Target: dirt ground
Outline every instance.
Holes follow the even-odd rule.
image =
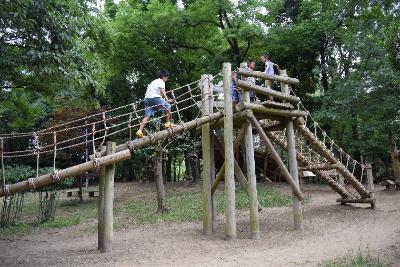
[[[303,232],[293,231],[292,226],[293,217],[291,207],[285,207],[264,209],[260,214],[260,223],[261,237],[258,241],[249,239],[248,211],[239,211],[237,218],[237,240],[227,242],[223,238],[223,216],[219,217],[217,232],[211,237],[206,237],[201,234],[202,222],[190,223],[161,223],[144,225],[114,233],[113,252],[109,254],[102,254],[97,251],[97,234],[76,235],[73,229],[68,228],[45,230],[22,236],[13,236],[0,238],[0,266],[87,265],[136,266],[316,266],[323,261],[332,259],[349,251],[366,250],[393,266],[400,266],[400,193],[391,193],[384,191],[382,187],[377,187],[377,210],[371,210],[368,205],[338,205],[334,200],[339,196],[327,187],[309,185],[304,188],[305,193],[311,195],[311,200],[305,207],[305,228]]]

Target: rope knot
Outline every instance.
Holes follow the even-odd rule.
[[[134,148],[133,141],[128,141],[127,144],[129,150],[132,154],[134,152]]]
[[[58,170],[54,170],[54,172],[52,174],[52,179],[56,181],[60,181],[59,171]]]
[[[100,163],[99,159],[95,158],[94,160],[93,158],[93,163],[94,167],[98,170],[100,169]]]
[[[35,189],[36,187],[34,183],[34,179],[32,178],[28,178],[27,183],[28,181],[28,185],[30,189]]]
[[[5,195],[6,196],[10,196],[11,195],[9,187],[9,185],[4,185],[3,187],[3,191]]]

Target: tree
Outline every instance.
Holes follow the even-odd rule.
[[[93,105],[93,97],[101,93],[103,89],[101,76],[102,68],[93,50],[93,43],[86,33],[95,17],[90,14],[95,12],[90,1],[78,0],[63,1],[59,0],[17,0],[15,1],[1,1],[0,6],[0,51],[1,55],[0,62],[0,99],[2,108],[0,116],[2,125],[6,131],[31,129],[33,126],[40,127],[46,122],[43,117],[53,106],[53,102],[58,102],[56,97],[75,98]],[[91,96],[89,100],[83,100],[89,95]]]

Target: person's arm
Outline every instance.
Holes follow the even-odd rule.
[[[169,100],[166,93],[165,88],[160,88],[160,93],[163,98],[168,102]]]

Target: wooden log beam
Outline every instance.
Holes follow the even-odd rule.
[[[370,194],[370,198],[374,200],[375,201],[371,202],[371,208],[374,209],[375,209],[376,205],[375,198],[375,187],[373,181],[372,165],[370,164],[366,164],[365,169],[366,169],[368,190]]]
[[[308,112],[304,111],[296,110],[287,110],[272,108],[268,108],[258,104],[250,103],[241,103],[238,105],[241,110],[247,109],[251,109],[252,110],[256,113],[261,113],[275,116],[291,118],[296,117],[304,117],[308,116]]]
[[[235,193],[234,170],[234,162],[233,139],[233,121],[232,98],[232,90],[231,67],[231,63],[224,63],[223,66],[224,107],[225,116],[224,119],[224,140],[225,148],[224,152],[225,156],[225,218],[226,222],[225,227],[225,234],[227,240],[236,239],[236,226],[235,203]]]
[[[350,198],[350,193],[339,183],[333,179],[323,171],[319,170],[314,170],[313,173],[324,180],[329,186],[335,190],[338,194],[342,196],[342,198]],[[275,134],[271,132],[266,132],[266,135],[278,145],[282,148],[287,151],[287,144],[275,136]],[[298,160],[300,164],[305,165],[309,164],[309,163],[306,157],[301,154],[301,153],[297,152],[296,155]]]
[[[220,169],[216,176],[216,178],[211,188],[212,195],[213,194],[214,194],[220,182],[224,176],[225,172],[225,164],[223,164]]]
[[[58,171],[59,180],[63,180],[69,177],[72,177],[82,175],[86,172],[94,170],[98,167],[107,166],[115,163],[121,161],[129,159],[131,156],[129,149],[126,149],[119,152],[109,155],[98,158],[96,158],[96,164],[93,160]],[[8,189],[10,194],[27,191],[31,189],[38,188],[48,185],[53,184],[58,182],[58,180],[53,178],[53,174],[49,173],[35,178],[32,178],[31,183],[27,180],[19,182],[14,184],[8,185]],[[5,192],[3,187],[0,190],[0,197],[4,197],[9,192]]]
[[[252,125],[243,125],[243,129],[245,129],[244,146],[244,153],[246,168],[247,182],[247,192],[249,196],[250,212],[250,217],[251,239],[260,239],[259,226],[259,214],[258,216],[259,206],[256,185],[255,161],[254,150],[254,141],[252,129]],[[243,99],[244,103],[250,103],[250,91],[245,91],[243,95]],[[239,164],[235,161],[239,172],[241,173]]]
[[[292,104],[288,103],[284,103],[276,102],[272,100],[268,100],[260,103],[258,103],[266,107],[280,108],[283,109],[294,109],[294,106]]]
[[[211,176],[212,178],[212,163],[213,165],[211,153],[213,150],[211,147],[211,141],[212,133],[211,128],[209,123],[205,123],[207,124],[202,125],[202,152],[203,166],[201,175],[202,177],[202,188],[203,210],[203,234],[208,235],[212,234],[213,224],[213,210],[211,189],[212,185]],[[208,115],[210,114],[210,97],[212,97],[212,92],[209,86],[208,75],[201,75],[201,83],[202,99],[205,101],[202,101],[202,107],[201,107],[203,114]]]
[[[325,164],[323,165],[314,165],[302,167],[299,167],[299,171],[305,171],[322,170],[329,170],[336,169],[340,166],[337,164]]]
[[[117,152],[131,148],[134,149],[140,148],[150,144],[152,144],[167,138],[175,136],[193,128],[197,128],[205,124],[210,122],[215,121],[224,117],[224,114],[221,112],[218,112],[205,116],[199,118],[182,124],[177,125],[173,128],[164,130],[145,136],[142,138],[126,142],[117,146],[115,151]],[[99,156],[104,156],[104,153],[99,153]],[[93,155],[89,156],[92,160]]]
[[[336,202],[345,203],[375,203],[375,199],[370,198],[358,199],[348,199],[340,198],[336,200]]]
[[[251,71],[241,68],[240,67],[237,71],[238,74],[250,77],[254,77],[272,81],[283,82],[289,84],[299,84],[299,80],[295,78],[291,78],[286,76],[282,76],[266,74],[266,73],[258,71]]]
[[[236,178],[243,188],[249,197],[250,199],[250,191],[248,185],[248,180],[243,173],[238,162],[234,159],[234,173]],[[217,150],[224,159],[224,145],[218,137],[219,136],[214,136],[216,143]],[[245,130],[245,128],[242,128],[238,138],[234,145],[234,151],[236,150],[235,147],[239,147],[244,136]],[[263,210],[262,209],[257,200],[257,204],[258,210],[259,211]],[[215,188],[213,192],[214,192],[216,188],[219,185],[214,183],[213,185],[213,189],[215,184]],[[217,179],[215,180],[218,180],[220,174],[218,173]],[[225,165],[223,165],[223,172],[225,169]],[[218,182],[218,184],[221,179],[223,178],[221,177]],[[221,169],[222,171],[222,166]]]
[[[281,122],[276,122],[269,124],[264,124],[260,122],[260,124],[262,127],[264,131],[264,132],[275,131],[279,131],[284,130],[286,126]]]
[[[103,184],[104,188],[99,188],[99,191],[103,191],[104,193],[102,196],[104,197],[103,204],[103,216],[102,227],[98,230],[102,230],[98,234],[101,235],[100,244],[100,251],[103,253],[108,253],[112,252],[113,228],[113,211],[114,189],[114,181],[115,167],[115,163],[104,167],[103,178]],[[113,155],[116,146],[115,142],[108,141],[106,148],[106,155]]]
[[[217,175],[215,181],[213,182],[211,190],[212,194],[214,194],[219,183],[222,179],[224,174],[225,168],[225,164],[224,162],[222,166],[221,166],[220,170]],[[239,147],[242,141],[245,134],[245,132],[242,128],[239,132],[239,133],[233,146],[233,150],[236,151]],[[221,142],[218,136],[214,135],[214,140],[216,141],[217,149],[223,158],[224,158],[224,151],[223,153],[224,147],[222,146],[217,146],[221,144]]]
[[[288,151],[288,160],[290,173],[296,185],[300,188],[297,159],[296,154],[297,153],[295,143],[296,142],[294,130],[294,125],[293,120],[290,118],[286,120],[286,132]],[[293,201],[294,225],[294,230],[303,230],[304,228],[303,224],[304,222],[303,210],[301,201],[295,198],[294,192],[292,197]],[[286,94],[290,94],[289,88],[287,83],[281,82],[281,91]],[[287,78],[286,70],[281,70],[281,75]]]
[[[300,120],[296,120],[295,124],[297,129],[300,134],[308,140],[311,144],[323,157],[327,159],[330,164],[337,164],[338,166],[337,170],[356,190],[362,198],[369,198],[370,196],[369,192],[365,188],[347,169],[343,164],[339,162],[332,152],[326,148],[322,142],[316,138],[312,132],[303,124],[302,124]]]
[[[279,99],[288,101],[288,102],[296,104],[300,102],[300,98],[298,97],[287,94],[264,87],[249,83],[239,79],[236,80],[236,85],[244,90],[254,91],[256,93],[274,97]]]
[[[251,111],[248,111],[248,115],[250,120],[253,125],[257,130],[262,140],[265,144],[268,150],[271,154],[271,157],[275,160],[285,179],[288,182],[292,189],[294,194],[297,198],[300,201],[304,199],[299,187],[295,182],[284,164],[267,136],[262,129],[261,125],[259,124],[257,120],[254,116]]]

